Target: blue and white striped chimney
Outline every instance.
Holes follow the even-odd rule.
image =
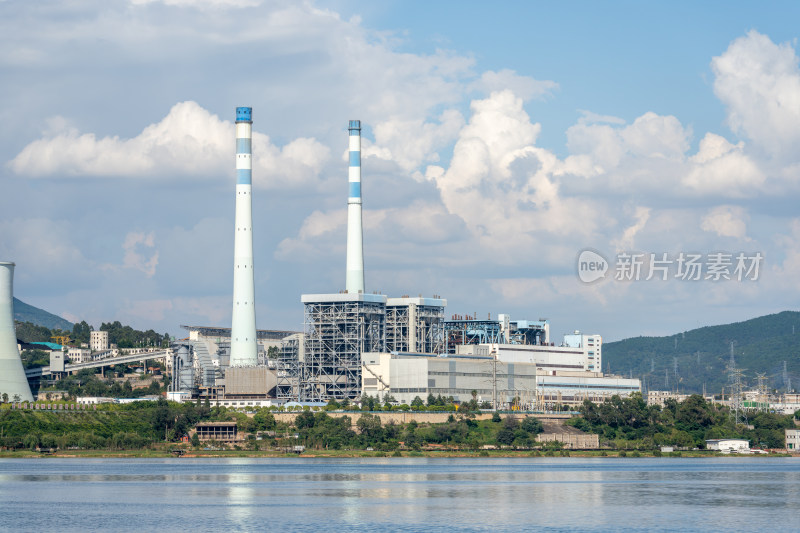
[[[364,274],[362,218],[361,177],[361,131],[360,120],[349,120],[349,181],[347,248],[346,271],[346,292],[351,293],[363,293],[365,289]]]
[[[251,154],[252,134],[252,107],[236,107],[236,170],[237,174],[235,215],[234,266],[234,282],[231,339],[230,366],[256,366],[258,362],[254,294],[252,219],[252,160]]]

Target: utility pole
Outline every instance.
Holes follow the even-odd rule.
[[[742,424],[747,422],[746,416],[743,409],[742,400],[742,382],[743,370],[729,367],[728,370],[729,374],[729,378],[732,383],[732,390],[730,407],[733,415],[735,424]]]
[[[783,385],[786,390],[786,392],[789,392],[789,389],[787,385],[788,381],[787,363],[784,359],[783,364],[782,381]]]
[[[766,382],[766,375],[763,373],[757,373],[758,387],[758,410],[764,412],[768,411],[769,404],[768,397],[767,387]]]
[[[492,368],[493,370],[492,380],[493,386],[493,407],[496,412],[497,410],[497,358],[496,354],[494,355]]]

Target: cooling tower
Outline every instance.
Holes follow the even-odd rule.
[[[234,267],[234,279],[230,366],[256,366],[258,362],[254,297],[253,248],[252,225],[252,164],[251,155],[252,133],[252,107],[236,107],[236,170],[237,174],[235,214]]]
[[[361,131],[360,120],[350,120],[349,125],[349,180],[347,243],[346,272],[346,292],[351,293],[363,293],[365,288],[363,250],[362,215],[361,180]]]
[[[34,401],[23,367],[18,349],[13,319],[13,275],[15,264],[11,262],[0,262],[0,396],[7,393],[9,401]]]

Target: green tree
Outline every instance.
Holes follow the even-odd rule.
[[[412,401],[411,405],[411,409],[415,411],[419,411],[424,409],[425,405],[423,401],[419,396],[415,396],[415,397]]]
[[[365,443],[375,443],[380,442],[383,438],[383,431],[380,417],[368,413],[364,413],[360,417],[356,424],[360,434],[365,437]]]
[[[544,430],[542,422],[538,419],[534,417],[530,416],[526,416],[520,423],[520,428],[526,432],[530,434],[535,435],[542,433]]]
[[[79,344],[82,343],[89,343],[90,341],[91,331],[93,331],[93,327],[89,325],[86,321],[82,321],[79,323],[75,323],[72,330],[72,337],[73,341]]]
[[[253,416],[254,428],[257,431],[273,430],[276,426],[276,421],[274,415],[270,412],[268,408],[259,408]]]

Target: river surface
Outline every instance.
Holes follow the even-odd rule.
[[[172,531],[273,531],[277,532],[422,531],[800,531],[800,458],[562,458],[496,459],[492,458],[248,459],[0,459],[0,530],[13,532]]]

